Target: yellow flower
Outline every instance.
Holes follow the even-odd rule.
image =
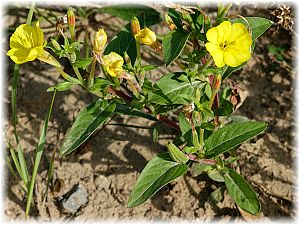
[[[105,31],[103,30],[105,29],[100,29],[96,32],[94,40],[94,52],[100,54],[104,49],[105,45],[107,41],[107,35]]]
[[[251,51],[252,39],[249,33],[244,25],[240,23],[236,23],[232,24],[228,21],[224,21],[219,25],[207,31],[206,38],[207,36],[208,43],[205,44],[206,49],[212,56],[215,63],[217,67],[223,67],[225,64],[231,67],[236,67],[245,62],[249,60],[251,56]]]
[[[124,62],[123,58],[118,54],[114,52],[112,52],[107,55],[104,55],[102,58],[103,63],[104,67],[104,68],[110,76],[114,77],[122,75],[124,71],[122,67]]]
[[[148,45],[150,46],[156,42],[156,35],[153,31],[148,28],[145,28],[141,30],[136,34],[134,35],[136,40],[138,41],[142,44]]]
[[[42,31],[39,27],[38,21],[35,26],[31,26],[26,24],[23,24],[18,27],[12,35],[10,39],[10,49],[6,54],[17,64],[22,64],[31,61],[35,60],[37,58],[42,61],[50,64],[57,67],[61,67],[61,66],[54,57],[44,50],[45,43],[44,39],[44,35]]]

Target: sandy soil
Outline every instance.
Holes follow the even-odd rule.
[[[56,143],[60,144],[68,128],[78,113],[95,98],[79,88],[74,88],[70,91],[59,93],[55,101],[53,114],[49,127],[45,152],[38,174],[36,192],[36,209],[32,208],[31,215],[44,221],[55,220],[73,220],[78,221],[116,219],[161,220],[224,221],[236,221],[243,220],[232,199],[225,193],[225,200],[215,205],[209,201],[209,194],[222,184],[210,180],[205,174],[195,177],[188,174],[173,181],[161,190],[143,205],[133,209],[126,208],[126,202],[139,174],[148,161],[157,153],[165,151],[164,143],[173,133],[165,127],[158,143],[153,143],[150,130],[145,129],[127,128],[109,125],[100,131],[75,153],[63,158],[56,154],[55,160],[54,187],[50,189],[45,204],[42,206],[42,195],[46,186],[47,171],[52,153]],[[262,213],[256,218],[265,221],[295,218],[295,149],[293,140],[295,136],[295,128],[293,98],[295,73],[292,69],[295,53],[291,35],[281,28],[277,33],[270,31],[259,39],[254,55],[244,70],[231,77],[243,88],[249,91],[248,97],[236,113],[253,119],[265,121],[270,125],[266,133],[241,146],[238,151],[240,157],[237,169],[251,184],[259,195],[262,206]],[[28,165],[32,162],[43,120],[47,111],[52,95],[45,90],[50,86],[56,84],[59,79],[57,72],[48,66],[35,61],[21,66],[17,100],[18,108],[18,129]],[[4,200],[4,210],[8,220],[24,219],[25,203],[24,194],[11,175],[7,172],[4,184],[7,195]],[[77,184],[82,184],[88,192],[88,202],[74,215],[63,213],[57,200]],[[7,108],[6,129],[7,133],[12,136],[10,101],[12,66],[10,61],[7,65],[7,80],[8,94],[4,101]],[[124,123],[151,127],[154,123],[147,120],[117,115],[110,123]],[[267,45],[279,43],[286,47],[283,61],[275,62],[274,57],[267,51]],[[27,13],[20,11],[17,19],[12,11],[6,18],[8,27],[13,27],[23,21]],[[167,68],[162,67],[151,76],[166,72]],[[244,13],[255,11],[250,5]],[[158,65],[163,65],[161,61],[155,60]],[[125,23],[117,19],[117,24]],[[268,16],[264,10],[264,17]]]

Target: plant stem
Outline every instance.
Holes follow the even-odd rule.
[[[30,211],[31,201],[32,201],[33,193],[35,185],[36,176],[37,176],[38,169],[41,159],[44,149],[46,138],[48,126],[48,122],[49,122],[52,111],[53,106],[56,94],[56,90],[55,88],[53,95],[49,110],[46,116],[43,127],[41,132],[39,141],[35,156],[34,165],[33,169],[32,176],[28,193],[26,206],[25,217],[27,220]]]
[[[94,77],[96,65],[97,59],[95,55],[94,54],[92,62],[91,69],[88,82],[88,88],[92,87],[94,84]]]
[[[62,68],[58,67],[55,67],[58,71],[64,78],[65,79],[70,82],[78,84],[81,84],[79,80],[77,79],[72,77],[68,74],[63,71]]]
[[[19,69],[20,67],[17,63],[16,65],[15,63],[14,68],[12,83],[12,87],[11,100],[13,123],[14,133],[16,137],[16,124],[18,123],[17,119],[16,110],[17,107],[16,106],[17,86],[18,80]]]
[[[215,99],[216,95],[219,90],[222,77],[220,74],[216,74],[214,77],[214,79],[212,85],[212,95],[209,102],[209,109],[211,109]]]
[[[135,39],[136,44],[137,56],[137,61],[138,65],[137,63],[138,67],[141,67],[141,57],[140,46],[140,42],[136,40]]]
[[[33,15],[35,4],[35,2],[31,2],[33,3],[31,4],[29,12],[26,20],[26,24],[31,25]]]
[[[202,71],[206,69],[210,66],[213,61],[213,60],[212,56],[205,64],[200,67],[199,67],[198,71]]]
[[[127,82],[132,90],[133,93],[136,98],[140,97],[139,96],[139,94],[134,84],[130,78],[126,80],[128,81]]]
[[[72,67],[81,85],[85,85],[83,83],[83,81],[82,77],[77,67],[74,67],[72,64]]]

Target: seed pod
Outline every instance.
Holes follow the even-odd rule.
[[[182,163],[186,163],[189,159],[186,155],[171,142],[170,142],[168,143],[167,144],[168,151],[170,155],[170,156],[174,161]]]

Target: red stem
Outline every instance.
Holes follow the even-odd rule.
[[[169,119],[165,116],[157,114],[156,119],[158,120],[169,127],[174,129],[178,131],[180,131],[180,129],[179,125],[175,122]],[[109,92],[121,98],[127,102],[130,103],[132,102],[132,97],[129,95],[125,93],[120,90],[117,90],[110,86],[109,85],[108,92]],[[149,107],[145,107],[145,109],[146,113],[151,114],[151,109]]]

